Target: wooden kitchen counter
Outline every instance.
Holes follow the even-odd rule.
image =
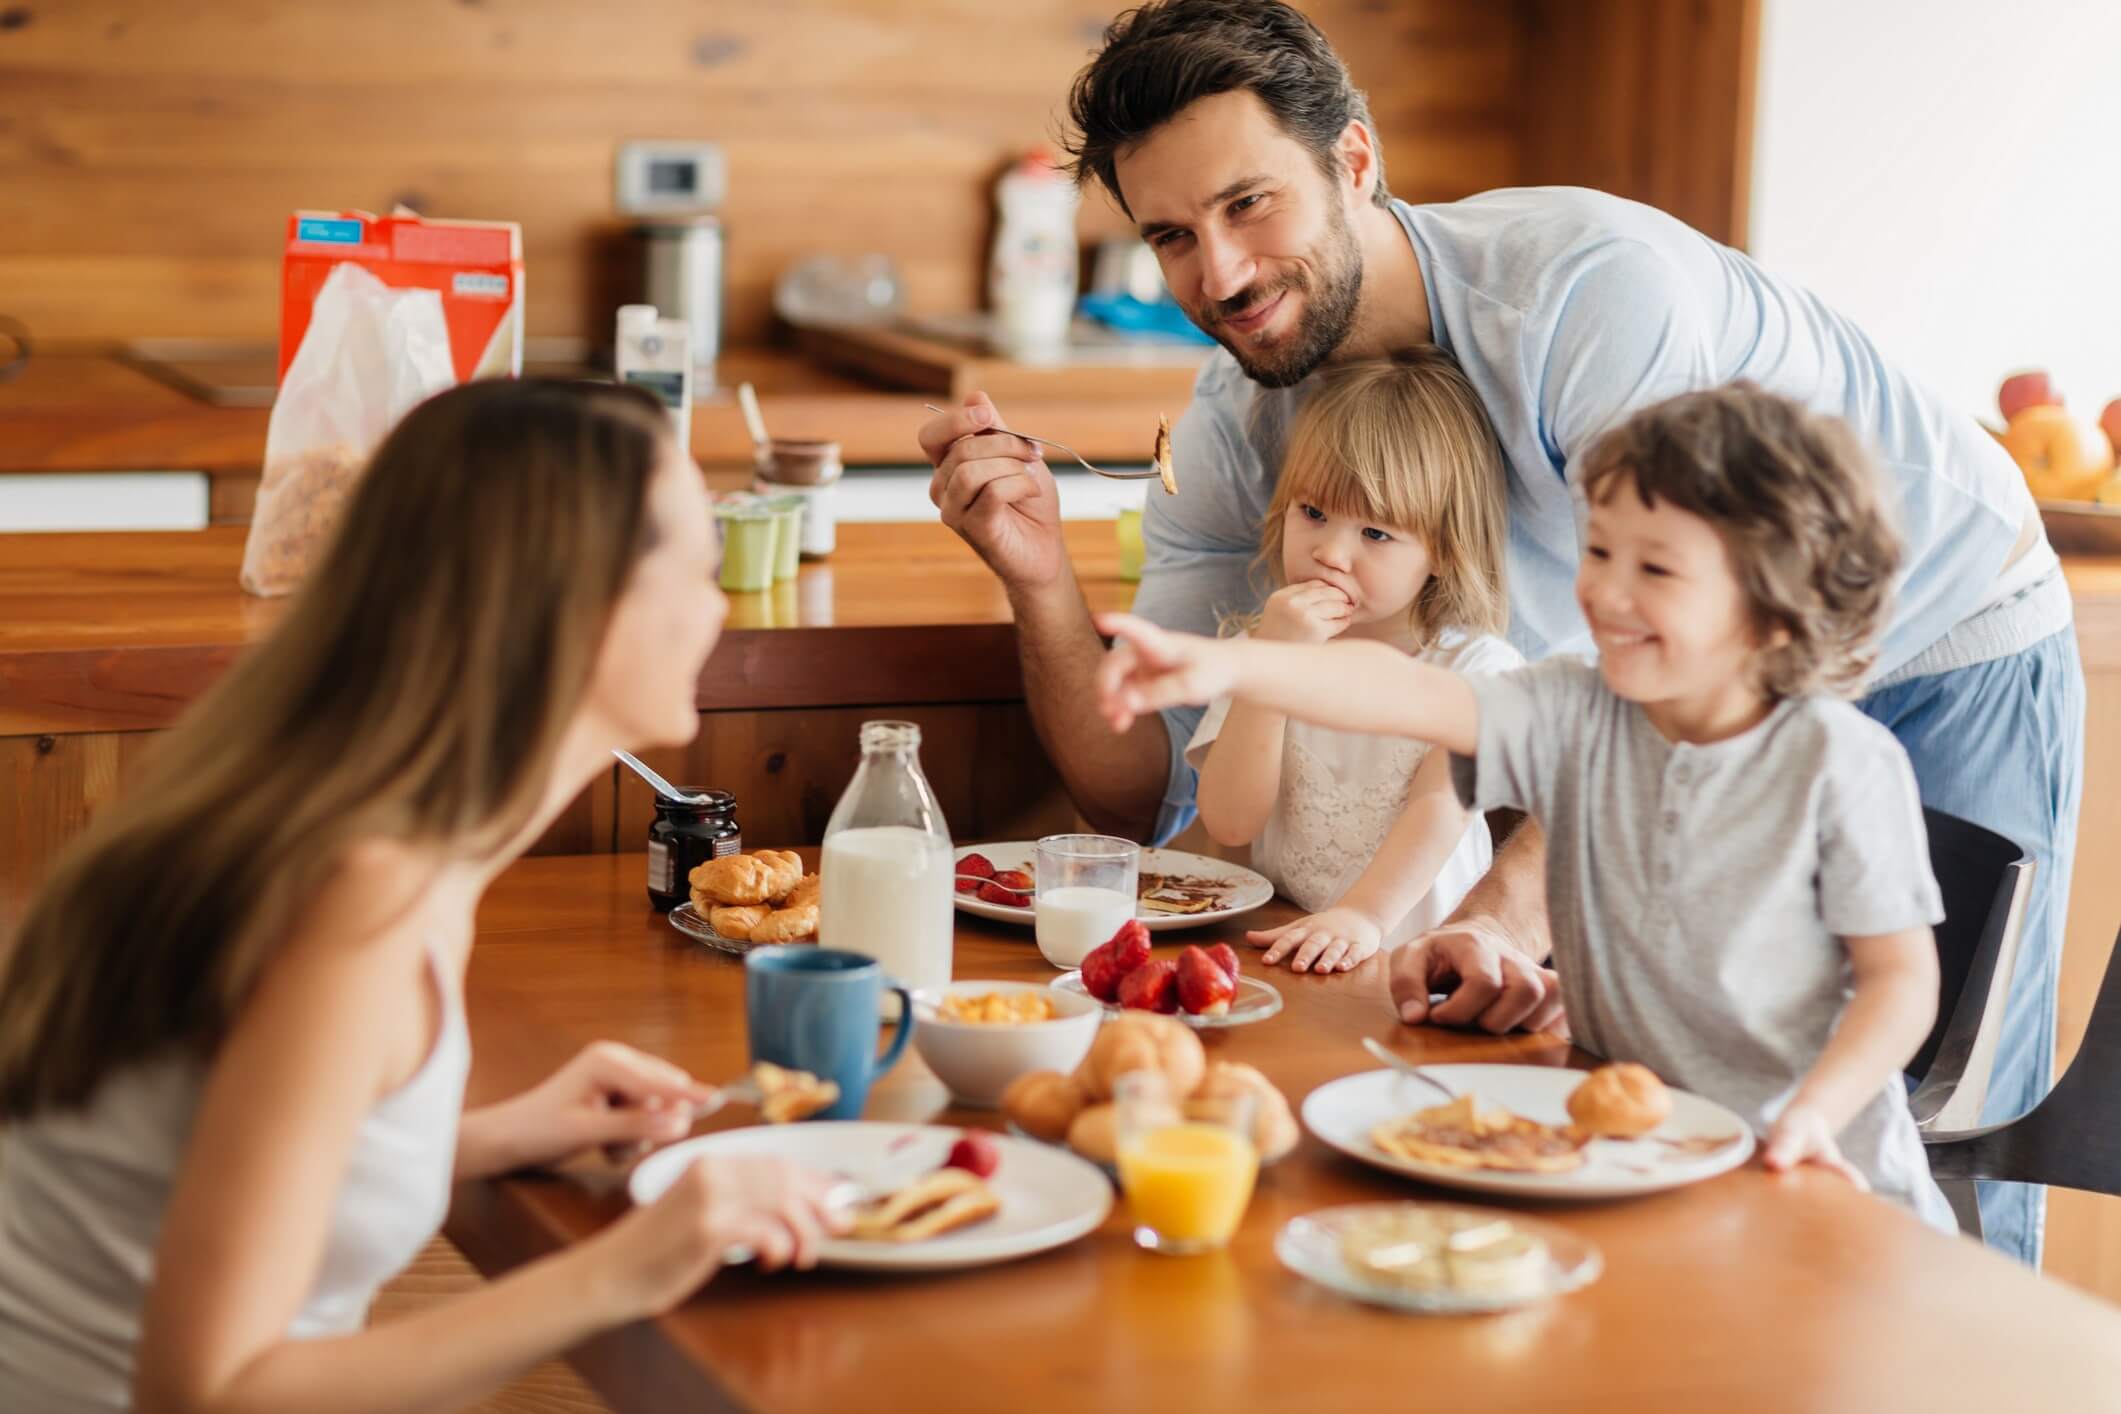
[[[286,601],[254,599],[236,584],[246,527],[224,526],[203,531],[0,536],[0,736],[163,728],[252,641],[276,623]],[[766,593],[733,596],[729,630],[701,679],[701,710],[826,707],[881,703],[1004,701],[1022,696],[1009,606],[998,582],[954,534],[932,523],[842,525],[837,553]],[[2067,558],[2064,562],[2077,599],[2078,631],[2088,670],[2121,667],[2121,559]],[[1118,578],[1117,542],[1109,522],[1085,521],[1066,525],[1067,542],[1093,610],[1130,603],[1134,586]]]
[[[277,622],[287,602],[246,596],[237,583],[246,527],[215,527],[204,531],[0,536],[0,736],[141,730],[166,726],[242,649]],[[847,706],[874,703],[1003,701],[1021,698],[1013,624],[1001,585],[953,533],[933,523],[841,525],[837,552],[767,593],[732,595],[729,629],[701,679],[701,710]],[[1119,578],[1117,542],[1110,521],[1068,522],[1066,538],[1093,609],[1123,607],[1134,587]]]

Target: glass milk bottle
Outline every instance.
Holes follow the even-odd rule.
[[[885,972],[910,989],[939,989],[951,980],[954,925],[953,889],[954,855],[943,815],[919,764],[920,727],[907,722],[865,722],[861,734],[862,762],[828,823],[822,847],[819,945],[857,952],[877,959]],[[886,1013],[896,1013],[896,999],[886,996]]]

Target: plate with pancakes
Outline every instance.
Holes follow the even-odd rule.
[[[845,1237],[827,1239],[819,1249],[820,1266],[869,1271],[943,1271],[998,1263],[1067,1245],[1102,1225],[1113,1203],[1111,1182],[1093,1164],[1069,1152],[1027,1139],[997,1134],[983,1136],[993,1160],[991,1172],[979,1175],[946,1164],[965,1131],[950,1127],[854,1121],[730,1129],[673,1144],[643,1159],[629,1178],[628,1191],[637,1204],[653,1203],[697,1158],[768,1155],[875,1189],[850,1215],[854,1229]]]
[[[1458,1064],[1421,1067],[1457,1098],[1447,1103],[1417,1081],[1392,1070],[1366,1071],[1328,1083],[1307,1095],[1301,1113],[1306,1128],[1341,1153],[1378,1168],[1446,1187],[1502,1195],[1575,1200],[1632,1197],[1702,1181],[1744,1164],[1755,1148],[1754,1134],[1739,1116],[1722,1105],[1661,1083],[1641,1066],[1611,1066],[1592,1072],[1536,1065]]]
[[[1255,910],[1273,898],[1273,886],[1263,875],[1236,863],[1178,850],[1143,848],[1139,856],[1137,916],[1152,933],[1222,923]],[[959,910],[993,921],[1034,926],[1036,841],[1007,841],[964,847],[956,852],[959,875],[954,899]],[[987,877],[1012,874],[1024,876],[982,886]]]

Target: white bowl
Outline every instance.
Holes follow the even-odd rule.
[[[1104,1017],[1104,1009],[1094,998],[1057,992],[1040,982],[959,980],[943,988],[916,992],[913,1044],[929,1067],[963,1106],[995,1109],[1008,1085],[1023,1074],[1041,1070],[1069,1073],[1085,1056]],[[943,995],[973,996],[1027,992],[1046,993],[1056,1013],[1050,1021],[1022,1024],[964,1023],[937,1019],[935,1010]]]

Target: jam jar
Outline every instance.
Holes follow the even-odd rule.
[[[647,891],[652,905],[663,913],[690,900],[689,874],[702,862],[742,851],[741,829],[735,815],[736,799],[729,791],[698,792],[696,800],[689,802],[655,798],[656,816],[648,831]]]

